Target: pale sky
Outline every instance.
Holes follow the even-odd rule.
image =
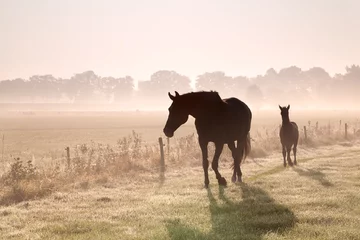
[[[92,69],[97,75],[120,77],[129,75],[138,80],[148,80],[151,74],[159,70],[174,70],[181,74],[194,78],[201,73],[212,71],[222,71],[231,76],[244,75],[250,77],[265,73],[271,66],[276,70],[293,65],[297,66],[305,70],[314,66],[322,67],[331,74],[345,72],[345,65],[360,64],[360,0],[178,0],[131,0],[127,1],[113,0],[0,0],[0,80],[29,77],[38,74],[52,74],[56,77],[69,78],[74,74]]]

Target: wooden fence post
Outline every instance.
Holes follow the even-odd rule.
[[[68,169],[70,169],[70,162],[71,164],[70,159],[70,149],[71,148],[67,147],[65,149],[67,153],[67,161]]]
[[[348,125],[349,124],[345,123],[345,139],[347,139],[348,131]]]
[[[304,126],[304,130],[305,142],[307,142],[307,133],[306,126]]]
[[[164,146],[163,141],[161,137],[159,137],[158,142],[159,140],[160,150],[160,156],[161,154],[160,163],[160,176],[163,177],[164,177],[165,167],[164,151],[163,146]]]
[[[167,137],[167,158],[169,162],[170,156],[170,138]]]
[[[2,142],[2,162],[4,159],[4,135],[3,133]]]

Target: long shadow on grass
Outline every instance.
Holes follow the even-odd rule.
[[[310,169],[306,168],[302,168],[294,167],[293,170],[299,174],[301,176],[309,177],[310,178],[318,181],[325,187],[330,187],[334,186],[331,182],[326,179],[326,175],[320,171]]]
[[[167,222],[167,229],[171,239],[251,239],[255,240],[262,239],[265,234],[272,232],[281,233],[286,230],[292,228],[296,222],[296,218],[293,212],[285,206],[275,202],[267,192],[257,187],[241,184],[240,187],[242,191],[242,201],[235,202],[227,198],[223,188],[219,188],[219,200],[217,201],[213,195],[211,189],[208,190],[209,208],[211,215],[212,228],[208,233],[204,233],[191,226],[178,220],[172,220]]]

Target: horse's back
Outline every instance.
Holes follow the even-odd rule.
[[[228,111],[233,115],[236,120],[241,122],[249,127],[249,131],[250,129],[250,128],[252,117],[252,113],[249,107],[242,101],[237,98],[233,97],[231,98],[223,99],[223,100],[227,105]]]
[[[242,114],[246,116],[251,120],[252,116],[252,114],[250,108],[242,101],[237,98],[233,97],[231,98],[223,99],[224,102],[228,104],[229,109],[235,112]]]
[[[250,109],[245,103],[240,100],[236,98],[228,98],[226,99],[222,99],[221,107],[214,107],[212,111],[207,115],[202,117],[195,120],[195,125],[197,129],[199,136],[202,136],[211,141],[221,141],[227,143],[247,136],[248,132],[250,131],[252,114]]]
[[[294,129],[297,129],[298,131],[298,126],[295,122],[291,122],[292,126],[293,124]]]

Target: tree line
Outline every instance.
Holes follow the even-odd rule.
[[[292,66],[276,71],[272,68],[267,70],[265,74],[251,78],[244,76],[229,76],[220,71],[208,72],[196,77],[194,87],[191,83],[191,79],[174,71],[163,70],[155,72],[148,81],[139,81],[136,89],[135,87],[136,81],[130,76],[118,78],[97,76],[92,70],[77,74],[68,79],[56,78],[51,75],[36,75],[26,79],[17,78],[17,79],[0,81],[0,103],[80,103],[115,104],[125,109],[132,108],[162,108],[168,106],[167,92],[176,90],[180,93],[203,90],[217,90],[222,98],[234,96],[243,100],[256,109],[261,107],[289,103],[304,107],[311,107],[324,106],[332,108],[342,108],[353,104],[360,100],[360,67],[355,65],[345,67],[345,73],[332,76],[322,68],[314,67],[307,70]]]

